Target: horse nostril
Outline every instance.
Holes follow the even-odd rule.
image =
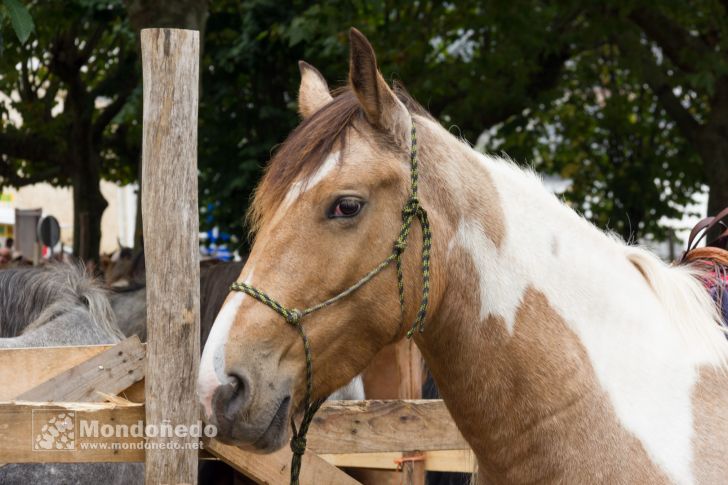
[[[236,394],[244,394],[249,392],[249,383],[247,377],[238,373],[233,373],[228,375],[232,380],[233,389]]]
[[[243,410],[249,399],[250,395],[250,383],[248,377],[241,373],[236,372],[228,375],[231,379],[230,388],[230,393],[224,412],[225,418],[231,420]]]

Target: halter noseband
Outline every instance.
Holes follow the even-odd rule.
[[[391,254],[368,273],[351,286],[329,299],[302,310],[285,307],[262,291],[246,283],[235,282],[231,286],[231,290],[245,293],[267,306],[282,316],[287,322],[295,327],[302,338],[306,362],[306,393],[304,401],[304,414],[300,427],[296,427],[293,417],[291,417],[292,437],[290,446],[293,452],[291,467],[291,485],[298,485],[301,462],[306,446],[306,435],[313,417],[324,400],[312,401],[312,384],[313,380],[312,359],[310,345],[301,323],[302,317],[338,302],[351,294],[370,281],[394,261],[396,266],[399,299],[402,317],[404,320],[404,276],[402,266],[402,255],[407,247],[409,234],[413,220],[416,216],[422,228],[423,241],[421,266],[423,286],[421,302],[415,319],[406,336],[410,339],[415,331],[423,332],[429,300],[430,282],[430,254],[432,239],[428,217],[417,196],[418,188],[418,167],[416,129],[412,118],[410,159],[411,171],[411,191],[402,211],[402,224]]]

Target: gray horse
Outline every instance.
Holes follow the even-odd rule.
[[[64,264],[57,264],[42,267],[9,269],[0,271],[0,347],[36,347],[70,345],[108,344],[118,342],[124,335],[119,329],[105,290],[92,278],[88,277],[82,267]]]

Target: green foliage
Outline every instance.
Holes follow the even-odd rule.
[[[549,30],[554,22],[567,23],[570,17],[556,8],[527,10],[502,1],[483,6],[480,2],[431,2],[338,0],[318,3],[259,1],[213,3],[207,29],[203,70],[203,99],[201,107],[201,180],[203,208],[207,213],[203,220],[241,234],[243,216],[253,188],[274,146],[282,142],[297,122],[295,107],[299,78],[296,61],[303,58],[320,69],[332,87],[345,83],[348,70],[348,27],[355,26],[367,34],[375,46],[381,68],[389,80],[401,79],[420,102],[446,124],[454,122],[462,134],[474,141],[483,130],[526,107],[536,96],[550,96],[560,65],[566,57],[571,36],[560,37]],[[543,25],[542,33],[524,27],[530,24]]]
[[[286,5],[263,1],[244,2],[237,13],[249,19],[263,18],[267,22],[229,26],[230,60],[239,63],[238,54],[245,55],[247,74],[237,80],[252,80],[260,72],[264,80],[261,89],[254,88],[259,81],[237,91],[238,105],[257,111],[262,101],[281,123],[267,123],[264,139],[258,125],[237,134],[247,149],[243,170],[232,169],[229,176],[213,175],[228,188],[212,192],[235,196],[233,208],[223,201],[217,210],[237,226],[261,167],[269,157],[268,148],[281,141],[294,123],[293,107],[298,81],[294,59],[301,57],[318,67],[329,81],[344,80],[347,70],[347,30],[352,24],[364,32],[375,45],[380,65],[387,79],[401,79],[418,100],[453,131],[474,142],[487,129],[485,150],[506,152],[517,161],[572,181],[563,197],[599,226],[619,232],[626,238],[666,238],[665,218],[681,218],[693,196],[707,181],[697,139],[691,138],[675,109],[654,93],[666,90],[680,92],[676,102],[698,121],[709,117],[716,83],[726,74],[724,9],[716,1],[695,5],[671,2],[618,1],[599,4],[576,0],[554,3],[534,0],[525,2],[490,1],[432,2],[335,0],[313,4],[290,2]],[[670,45],[681,42],[678,33],[701,39],[698,54],[691,45]],[[651,77],[656,69],[666,77],[660,86]],[[245,119],[266,123],[255,112],[246,112]],[[263,55],[265,66],[247,62]],[[209,30],[217,30],[213,20],[217,14],[214,6]]]
[[[2,6],[4,7],[3,16],[7,15],[18,39],[21,43],[25,43],[34,29],[33,19],[25,6],[17,0],[2,0]]]
[[[599,226],[615,231],[627,239],[637,236],[649,236],[659,240],[668,237],[663,218],[681,218],[695,191],[701,190],[703,178],[702,162],[644,84],[631,73],[617,65],[613,48],[606,46],[578,56],[565,70],[563,95],[550,103],[520,116],[514,116],[495,130],[495,137],[489,140],[488,146],[504,151],[522,160],[530,161],[535,168],[544,173],[557,175],[572,182],[562,197]]]
[[[565,199],[599,226],[613,230],[627,238],[649,237],[660,240],[667,237],[665,218],[682,218],[697,191],[712,180],[706,177],[706,164],[715,161],[702,159],[701,122],[727,113],[728,106],[717,105],[715,97],[715,83],[726,83],[728,60],[723,54],[728,40],[723,7],[713,2],[702,3],[698,9],[687,3],[663,2],[659,4],[633,1],[591,10],[586,3],[576,22],[584,28],[584,34],[573,38],[575,49],[563,68],[553,97],[541,99],[521,113],[515,113],[492,129],[485,148],[505,151],[518,160],[530,162],[538,171],[559,175],[574,182],[564,194]]]

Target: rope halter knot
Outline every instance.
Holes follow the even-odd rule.
[[[306,448],[306,435],[311,422],[322,401],[312,401],[313,372],[311,348],[301,321],[305,316],[328,306],[334,304],[353,293],[380,273],[394,261],[396,267],[398,291],[402,318],[404,319],[405,310],[404,291],[404,274],[402,266],[402,255],[407,247],[412,222],[416,217],[419,221],[422,229],[422,255],[421,264],[423,288],[421,302],[414,322],[406,335],[410,339],[415,331],[423,332],[429,301],[430,279],[430,254],[432,237],[426,210],[422,207],[417,194],[419,173],[418,169],[416,127],[412,118],[410,159],[411,167],[411,181],[410,194],[402,210],[402,225],[390,255],[372,270],[351,286],[334,296],[320,303],[301,310],[295,308],[290,309],[282,305],[262,291],[249,284],[236,282],[231,285],[231,291],[240,291],[262,303],[283,317],[287,323],[295,327],[302,339],[306,361],[306,392],[304,400],[304,415],[300,428],[296,429],[295,423],[291,417],[293,434],[290,444],[293,455],[291,465],[291,485],[298,485],[302,454]]]
[[[285,318],[287,322],[288,323],[295,326],[299,325],[299,323],[303,315],[301,311],[295,308],[289,311],[288,311]]]

